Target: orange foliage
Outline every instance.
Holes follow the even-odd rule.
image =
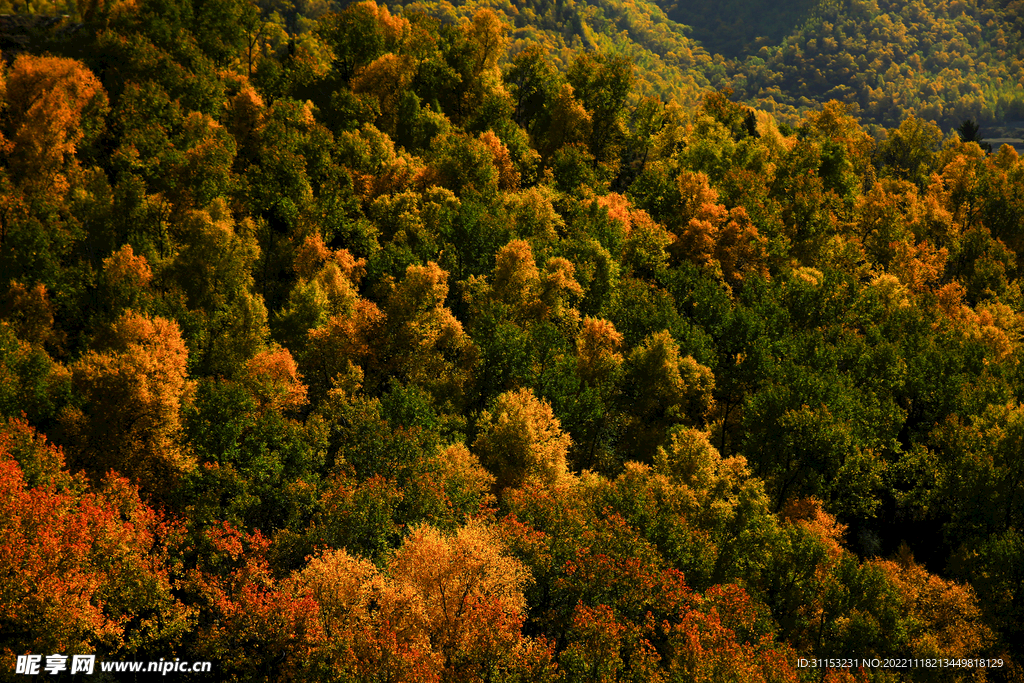
[[[530,577],[528,570],[518,561],[505,554],[496,536],[480,522],[472,521],[452,535],[444,535],[433,527],[421,526],[414,529],[387,566],[392,578],[398,585],[410,588],[422,606],[422,627],[433,648],[442,656],[447,681],[475,681],[494,662],[512,655],[521,638],[520,629],[527,611],[523,590]]]
[[[94,652],[99,647],[115,653],[121,648],[155,647],[172,643],[186,626],[190,612],[173,598],[166,566],[170,562],[160,540],[171,530],[124,479],[108,478],[95,492],[83,493],[84,482],[60,471],[61,454],[25,426],[16,424],[0,436],[0,543],[5,550],[0,555],[0,622],[5,624],[0,656],[9,661],[23,652]],[[30,444],[52,474],[37,478],[37,486],[28,485],[14,453]]]
[[[679,216],[679,227],[675,231],[675,241],[669,249],[676,258],[685,258],[720,275],[728,284],[736,285],[752,274],[768,276],[766,240],[761,236],[743,207],[736,207],[729,211],[724,205],[717,203],[718,194],[711,186],[705,173],[686,173],[680,174],[677,183],[682,199]]]
[[[310,598],[283,590],[271,572],[266,556],[269,543],[259,532],[244,534],[224,521],[207,529],[202,540],[206,548],[202,561],[205,566],[189,571],[185,585],[200,609],[200,618],[195,640],[196,651],[202,658],[218,661],[224,680],[236,680],[250,676],[254,670],[301,672],[311,646],[321,635],[313,618],[317,604]]]
[[[908,548],[903,544],[896,560],[877,560],[873,561],[897,588],[905,610],[914,617],[915,630],[911,635],[912,656],[921,658],[940,657],[972,657],[985,650],[993,641],[993,634],[983,622],[977,600],[972,587],[943,579],[928,572],[920,565],[916,564]]]
[[[315,277],[327,263],[336,263],[342,276],[350,280],[354,285],[365,273],[366,259],[356,259],[347,248],[331,251],[325,244],[322,237],[318,234],[306,236],[302,243],[296,250],[294,261],[294,268],[298,277],[309,280]]]
[[[233,97],[229,99],[225,106],[226,112],[226,126],[228,130],[234,137],[240,148],[244,148],[256,141],[256,134],[263,122],[265,110],[264,101],[257,91],[250,86],[245,86]]]
[[[302,383],[296,364],[290,352],[286,348],[263,350],[246,363],[246,379],[261,405],[273,411],[295,410],[306,404],[307,387]]]
[[[498,181],[499,189],[512,191],[519,190],[520,175],[516,169],[509,153],[508,149],[492,131],[487,131],[480,135],[480,139],[491,152],[494,166],[498,172]]]
[[[103,260],[104,272],[109,283],[115,286],[121,286],[133,288],[142,288],[147,286],[152,278],[152,271],[145,257],[141,255],[136,256],[131,245],[126,245]]]
[[[762,636],[757,642],[741,641],[737,638],[737,631],[748,631],[753,624],[755,609],[750,598],[743,589],[733,585],[720,585],[709,589],[705,595],[704,603],[697,608],[684,611],[678,623],[665,626],[670,655],[666,662],[670,677],[704,683],[713,683],[724,680],[760,682],[796,683],[799,679],[795,668],[796,654],[788,645],[778,643],[769,635]]]
[[[364,0],[353,5],[350,11],[370,17],[375,21],[387,40],[388,44],[394,44],[401,40],[407,33],[409,29],[409,21],[401,15],[392,15],[386,5],[379,5],[373,0]]]
[[[824,511],[822,502],[814,497],[794,499],[787,501],[780,514],[783,520],[792,523],[798,524],[808,531],[816,538],[821,541],[833,559],[838,558],[844,551],[842,545],[842,539],[847,527],[838,523],[833,516]]]
[[[500,249],[496,257],[496,264],[493,272],[492,287],[497,298],[515,308],[522,309],[528,307],[531,292],[536,289],[540,277],[530,244],[523,240],[514,240]]]
[[[551,487],[568,482],[566,455],[571,444],[570,436],[561,431],[561,425],[547,401],[536,398],[529,388],[502,393],[496,400],[491,411],[483,414],[480,421],[480,433],[473,445],[473,449],[480,457],[482,462],[496,477],[499,490],[511,486],[520,486],[528,482],[537,482]]]
[[[614,683],[625,680],[649,683],[658,683],[666,679],[665,673],[659,666],[661,658],[646,636],[650,636],[651,628],[648,624],[646,629],[628,621],[617,619],[614,609],[602,603],[593,608],[580,603],[575,608],[568,636],[569,645],[559,658],[562,669],[570,680],[580,678],[597,683]]]
[[[294,602],[308,601],[310,621],[304,624],[313,663],[361,680],[386,674],[389,680],[401,682],[437,681],[464,682],[484,680],[498,671],[532,666],[544,656],[520,632],[526,606],[523,590],[530,577],[523,564],[506,555],[497,537],[480,522],[473,521],[449,535],[429,526],[415,526],[382,573],[370,562],[353,557],[343,549],[320,553],[285,583],[285,590]]]
[[[889,269],[913,292],[919,294],[934,286],[942,276],[948,257],[948,250],[944,247],[937,249],[929,242],[925,241],[915,245],[910,242],[902,241],[894,244],[894,254]]]
[[[987,348],[990,360],[1001,361],[1009,357],[1017,348],[1021,324],[1018,314],[1009,306],[997,301],[980,304],[972,309],[965,301],[966,291],[960,283],[954,281],[943,286],[936,292],[938,309],[958,327],[967,338],[978,340]]]
[[[98,478],[110,468],[130,477],[149,490],[166,490],[168,480],[192,467],[191,459],[177,446],[181,408],[190,401],[193,384],[187,378],[187,351],[176,323],[158,317],[152,319],[128,310],[98,340],[98,350],[90,350],[71,366],[73,382],[87,402],[83,410],[67,409],[62,419],[70,436],[74,460]]]
[[[7,75],[5,92],[13,134],[12,166],[16,177],[21,177],[24,183],[37,184],[41,188],[63,188],[64,181],[61,175],[66,159],[74,155],[78,144],[94,123],[86,120],[100,116],[107,106],[106,95],[98,79],[82,63],[70,59],[22,54],[16,58]]]
[[[542,279],[530,244],[524,240],[513,240],[499,250],[491,282],[491,292],[494,298],[510,307],[513,319],[542,319],[566,313],[572,316],[577,315],[565,306],[568,295],[582,296],[583,290],[575,278],[575,266],[563,257],[550,258],[545,264],[545,273]]]

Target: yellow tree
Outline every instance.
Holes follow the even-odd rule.
[[[498,539],[482,522],[472,521],[453,534],[447,535],[430,526],[420,526],[414,529],[389,564],[389,571],[395,584],[409,588],[422,604],[422,625],[435,651],[442,658],[443,680],[452,682],[489,680],[497,670],[515,665],[522,638],[520,629],[525,618],[526,604],[523,590],[530,578],[529,570],[517,560],[506,555]]]
[[[582,296],[583,290],[575,278],[575,266],[564,257],[552,257],[545,262],[543,275],[538,267],[530,244],[524,240],[514,240],[499,250],[491,278],[490,296],[495,300],[509,307],[510,316],[516,321],[543,320],[552,317],[568,316],[578,320],[578,313],[566,304],[573,298]]]
[[[472,447],[483,463],[496,478],[498,491],[509,486],[517,487],[529,482],[536,482],[550,487],[568,483],[569,477],[566,461],[566,455],[571,444],[570,436],[564,433],[548,402],[537,398],[529,388],[506,392],[497,397],[490,411],[482,415],[479,434]]]
[[[11,148],[9,159],[12,172],[25,185],[41,191],[66,190],[67,183],[63,173],[66,163],[74,157],[78,144],[98,134],[107,105],[107,97],[99,81],[91,71],[76,60],[23,54],[17,57],[6,76],[6,86],[2,92],[8,111]]]
[[[614,376],[623,363],[623,355],[619,352],[623,343],[623,335],[617,331],[612,323],[606,320],[588,317],[583,320],[582,328],[577,338],[577,367],[581,378],[590,385],[598,385]]]
[[[541,652],[520,634],[527,606],[523,591],[530,578],[529,571],[517,560],[508,555],[496,535],[480,521],[472,521],[451,534],[426,525],[414,527],[383,571],[343,549],[325,551],[311,560],[305,568],[293,574],[284,587],[297,599],[312,599],[315,608],[311,615],[316,627],[306,630],[310,669],[299,674],[299,680],[387,680],[404,683],[439,681],[455,683],[496,679],[502,671],[529,668]]]
[[[386,301],[385,346],[384,369],[428,390],[440,404],[450,401],[457,405],[461,402],[466,387],[471,378],[471,370],[476,361],[476,349],[462,325],[444,304],[448,294],[448,273],[432,261],[423,266],[408,266],[403,281],[393,284]]]
[[[68,436],[75,466],[83,467],[92,477],[99,478],[112,469],[136,481],[145,489],[152,491],[166,490],[169,480],[191,468],[193,463],[178,443],[182,406],[190,401],[193,387],[187,376],[188,353],[176,323],[158,317],[152,319],[128,310],[97,340],[95,347],[70,366],[74,386],[85,400],[84,408],[67,408],[61,418]]]

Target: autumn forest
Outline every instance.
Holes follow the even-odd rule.
[[[212,674],[169,674],[167,680],[377,683],[570,683],[1024,681],[1024,258],[1024,4],[1019,0],[828,0],[821,2],[590,0],[498,0],[334,3],[327,0],[0,0],[0,680],[31,680],[14,669],[19,655],[92,654],[99,660],[209,660]],[[96,671],[91,680],[146,680]]]

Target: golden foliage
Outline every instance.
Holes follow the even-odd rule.
[[[506,555],[497,537],[482,522],[472,521],[452,535],[446,535],[431,526],[419,526],[413,529],[387,567],[395,583],[411,588],[422,606],[423,626],[430,643],[444,658],[445,667],[451,669],[454,676],[448,680],[477,680],[471,670],[482,670],[495,660],[507,657],[521,638],[520,629],[525,617],[526,605],[523,590],[530,578],[529,571],[517,560]]]
[[[495,296],[501,301],[519,311],[526,310],[530,305],[540,280],[540,276],[530,244],[523,240],[513,240],[498,251],[491,283]]]
[[[516,169],[509,153],[508,149],[492,131],[487,131],[481,134],[480,139],[491,152],[494,166],[498,172],[498,186],[500,190],[514,191],[519,189],[520,181],[520,174]]]
[[[566,461],[566,455],[571,444],[570,436],[562,432],[560,423],[548,402],[537,398],[530,389],[524,388],[499,395],[490,410],[481,416],[479,433],[472,447],[482,462],[495,476],[499,490],[509,487],[518,487],[533,481],[545,486],[558,486],[570,482]]]
[[[498,538],[482,522],[473,521],[449,535],[427,525],[415,526],[382,572],[370,562],[353,557],[343,549],[323,551],[289,579],[289,590],[298,597],[313,598],[318,628],[311,639],[313,659],[322,661],[332,670],[356,677],[386,674],[392,681],[476,681],[499,666],[514,667],[519,650],[526,644],[520,632],[526,606],[523,590],[530,578],[529,570],[505,553]]]
[[[606,320],[587,317],[583,321],[582,327],[576,339],[577,367],[582,379],[591,384],[596,384],[603,380],[610,379],[623,363],[623,355],[619,352],[623,343],[623,335],[617,331],[612,323]]]
[[[86,468],[93,477],[100,477],[110,468],[130,478],[149,491],[166,490],[167,482],[193,467],[194,463],[178,444],[182,408],[191,401],[193,382],[187,379],[188,352],[176,323],[157,317],[152,319],[128,310],[97,339],[97,350],[90,350],[70,367],[74,384],[86,401],[84,409],[68,408],[61,419],[71,439],[71,454],[75,463]]]
[[[285,348],[263,350],[248,361],[245,368],[245,380],[261,405],[273,411],[297,410],[307,403],[307,388],[302,382],[295,362],[290,352]]]
[[[385,306],[386,327],[384,331],[387,348],[386,368],[429,390],[441,401],[449,400],[458,403],[470,378],[472,368],[476,361],[476,349],[461,323],[445,305],[448,294],[448,273],[431,261],[425,266],[409,266],[402,282],[392,284]]]
[[[706,173],[683,172],[676,180],[681,199],[674,241],[669,249],[674,257],[687,259],[721,277],[730,285],[738,284],[751,275],[768,277],[767,258],[767,242],[760,234],[744,207],[740,206],[729,210],[718,202],[718,192],[711,186]]]
[[[132,288],[144,288],[149,284],[153,276],[152,271],[146,258],[142,255],[136,256],[131,245],[125,245],[103,260],[104,272],[109,283],[115,286],[122,286]]]
[[[915,562],[909,549],[904,543],[896,559],[872,561],[896,587],[904,608],[913,618],[915,628],[911,636],[912,656],[920,658],[945,657],[953,658],[974,656],[992,643],[993,635],[983,622],[975,593],[969,586],[940,578]]]
[[[92,120],[102,116],[107,107],[107,98],[101,84],[88,68],[76,60],[22,54],[17,57],[6,76],[5,99],[11,123],[13,148],[10,152],[12,167],[23,183],[43,189],[63,190],[66,182],[62,174],[66,162],[73,159],[78,145],[88,132],[95,132],[96,123]]]
[[[378,58],[358,71],[351,82],[352,91],[356,93],[366,93],[377,101],[380,114],[376,123],[381,130],[389,134],[395,134],[399,123],[397,116],[399,99],[402,93],[406,91],[415,73],[411,57],[407,55],[397,55],[389,53]]]
[[[305,357],[306,375],[319,393],[328,391],[334,378],[340,374],[344,375],[351,365],[364,365],[375,356],[375,337],[384,320],[384,315],[374,303],[360,298],[354,304],[350,310],[332,316],[323,327],[308,330],[309,349]]]

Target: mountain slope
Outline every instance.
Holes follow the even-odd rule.
[[[859,107],[865,119],[891,127],[910,114],[953,128],[968,117],[990,124],[1004,119],[1024,117],[1024,22],[1017,2],[1005,6],[991,1],[933,0],[843,0],[822,5],[807,24],[774,47],[762,47],[758,53],[732,65],[732,86],[740,98],[772,109],[807,106],[833,98]]]

